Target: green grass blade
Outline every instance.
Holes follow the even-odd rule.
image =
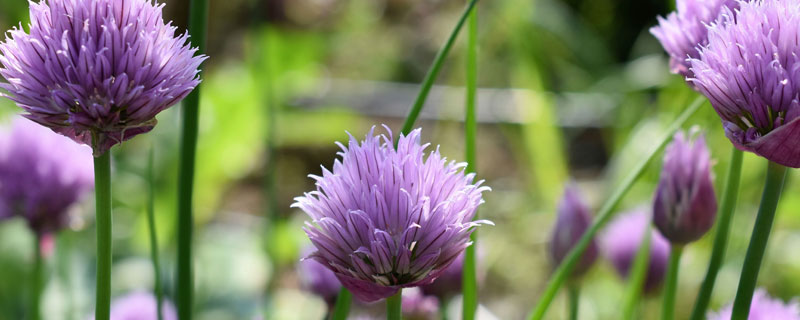
[[[163,320],[163,297],[161,283],[161,276],[158,245],[155,220],[155,199],[154,164],[154,149],[152,146],[149,152],[146,172],[148,189],[147,208],[147,215],[148,227],[151,255],[151,261],[153,266],[154,278],[154,293],[157,303],[157,320]]]
[[[628,275],[628,286],[623,301],[623,315],[622,319],[629,320],[633,319],[643,290],[650,262],[650,253],[652,237],[652,225],[648,218],[648,223],[634,261],[634,263]]]

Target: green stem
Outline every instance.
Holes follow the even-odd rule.
[[[110,151],[107,151],[99,156],[94,158],[94,166],[96,202],[96,224],[97,268],[96,291],[96,301],[95,320],[108,320],[110,316],[110,300],[111,278],[112,252],[112,231],[110,165]]]
[[[43,260],[41,248],[41,235],[34,233],[34,264],[32,272],[31,283],[30,319],[35,320],[40,320],[40,303],[43,280]]]
[[[569,320],[578,320],[580,297],[580,287],[578,283],[573,283],[568,286],[569,302]]]
[[[645,230],[635,258],[634,262],[628,275],[628,285],[623,302],[623,319],[628,320],[634,319],[634,314],[640,299],[641,293],[643,292],[650,261],[650,255],[652,232],[652,225],[649,221]]]
[[[192,264],[193,214],[193,195],[194,173],[198,131],[200,92],[200,85],[186,97],[183,105],[179,176],[178,181],[177,248],[177,258],[175,282],[178,318],[182,320],[191,320],[193,307],[193,275]],[[206,38],[208,14],[208,0],[191,0],[190,5],[188,32],[192,35],[191,41],[193,45],[197,47],[199,53],[204,53],[206,49]]]
[[[628,175],[614,191],[598,212],[598,216],[590,227],[582,236],[575,246],[556,269],[540,299],[530,315],[529,320],[542,320],[557,292],[569,276],[596,233],[606,224],[613,214],[613,210],[625,194],[629,191],[633,184],[641,175],[656,153],[661,150],[672,137],[675,132],[698,110],[705,100],[703,97],[698,97],[669,127],[665,133],[658,140],[653,150],[633,168]]]
[[[743,152],[732,145],[731,158],[724,191],[722,197],[714,243],[708,268],[705,278],[702,284],[690,319],[693,320],[700,320],[704,319],[715,283],[716,278],[725,254],[733,213],[735,210],[738,193],[742,164]]]
[[[444,45],[437,54],[432,65],[424,79],[419,93],[402,127],[401,134],[409,134],[413,128],[414,124],[420,113],[434,82],[438,75],[445,59],[453,45],[468,16],[479,0],[471,0],[468,4],[448,38]]]
[[[154,292],[157,302],[157,320],[163,320],[163,297],[161,283],[160,267],[155,219],[155,193],[154,170],[154,148],[151,148],[148,157],[147,169],[148,193],[148,200],[147,215],[151,253],[151,261],[153,266],[154,276]]]
[[[679,266],[680,261],[683,250],[682,246],[678,244],[672,244],[670,253],[665,282],[665,288],[663,294],[662,316],[662,320],[673,320],[675,313],[675,302],[678,284]]]
[[[761,264],[773,224],[776,209],[783,187],[785,178],[788,171],[786,167],[770,161],[768,164],[766,180],[761,201],[750,242],[746,255],[737,292],[734,302],[732,316],[731,320],[744,320],[748,318],[752,298],[755,288]]]
[[[387,315],[387,320],[402,320],[402,288],[394,295],[387,298],[386,297]]]
[[[348,316],[350,309],[352,299],[352,295],[346,288],[342,287],[337,297],[335,305],[332,314],[331,320],[346,320]]]
[[[477,10],[473,10],[469,15],[467,52],[466,75],[465,138],[465,153],[467,164],[466,172],[475,173],[476,159],[476,146],[477,124],[476,109],[477,87]],[[464,320],[475,320],[478,303],[476,265],[476,261],[477,231],[473,231],[470,237],[473,244],[466,249],[462,275],[462,288],[463,295],[462,312]]]

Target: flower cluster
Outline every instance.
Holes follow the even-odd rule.
[[[150,131],[156,124],[154,117],[160,112],[181,100],[199,84],[198,67],[206,56],[195,56],[196,49],[189,48],[188,33],[175,38],[176,27],[162,20],[162,6],[150,0],[49,0],[30,4],[30,18],[29,33],[20,26],[8,32],[7,39],[0,44],[0,74],[8,81],[0,86],[8,92],[7,96],[27,112],[27,117],[75,140],[93,147],[95,154],[102,154],[115,145],[136,135]]]
[[[23,118],[16,118],[10,131],[0,133],[0,217],[16,215],[24,217],[33,231],[39,235],[56,231],[64,226],[68,221],[68,212],[70,207],[81,199],[94,186],[91,150],[32,122]]]
[[[469,236],[475,227],[491,222],[471,220],[482,201],[482,192],[490,189],[474,181],[474,174],[464,174],[465,163],[449,162],[439,154],[438,149],[424,156],[428,144],[420,145],[420,129],[414,130],[408,135],[398,137],[396,149],[392,135],[374,136],[374,127],[361,143],[351,136],[349,146],[339,145],[342,150],[331,171],[323,168],[322,176],[312,176],[316,181],[317,190],[298,197],[293,205],[305,211],[314,221],[304,228],[317,250],[309,256],[333,271],[344,286],[358,298],[366,302],[378,300],[392,295],[402,288],[418,286],[431,283],[470,245]]]
[[[765,320],[769,319],[782,320],[800,320],[800,304],[795,301],[789,303],[785,303],[778,299],[772,299],[764,289],[758,289],[754,294],[751,305],[748,319],[753,320]],[[731,319],[733,306],[728,305],[716,313],[710,312],[707,317],[710,320],[726,320]]]
[[[657,38],[670,56],[670,68],[672,73],[680,74],[690,79],[694,76],[689,58],[699,58],[698,47],[708,45],[708,33],[706,25],[716,20],[723,8],[735,9],[737,5],[737,0],[676,0],[677,10],[669,14],[666,18],[658,17],[659,25],[650,29],[651,33]]]
[[[602,243],[604,255],[612,264],[620,275],[627,277],[632,267],[640,246],[650,223],[650,215],[644,210],[635,210],[628,213],[623,213],[610,224],[605,231],[602,238]],[[645,281],[645,292],[651,292],[660,287],[666,271],[668,258],[671,246],[669,242],[658,232],[651,232],[650,246],[650,259]]]
[[[709,44],[701,49],[699,58],[690,60],[695,77],[692,81],[698,90],[707,97],[721,118],[727,136],[737,148],[755,153],[781,165],[800,168],[800,101],[800,58],[796,53],[800,51],[800,8],[795,1],[779,0],[762,1],[739,2],[740,9],[735,12],[729,9],[723,10],[719,21],[708,27]]]

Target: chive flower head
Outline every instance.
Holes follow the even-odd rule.
[[[297,198],[293,206],[302,209],[312,220],[304,229],[317,250],[308,257],[321,263],[334,272],[344,286],[362,301],[369,302],[389,297],[404,287],[414,287],[431,283],[471,244],[469,237],[475,227],[492,222],[486,221],[472,221],[478,206],[483,203],[482,192],[489,190],[481,181],[474,182],[475,174],[463,172],[466,164],[449,161],[442,157],[437,149],[425,155],[428,144],[420,144],[420,128],[399,137],[395,148],[393,138],[387,126],[388,135],[374,135],[374,127],[361,142],[351,136],[348,147],[338,143],[342,150],[331,171],[323,167],[321,176],[311,176],[316,182],[316,190]]]
[[[764,289],[759,289],[754,293],[751,305],[748,320],[800,320],[800,303],[795,300],[785,303],[779,299],[772,299]],[[707,316],[708,320],[727,320],[731,319],[733,306],[729,304],[716,313],[710,312]]]
[[[577,243],[592,223],[592,216],[589,208],[584,202],[577,188],[573,183],[569,183],[565,188],[563,197],[557,208],[557,218],[556,222],[550,243],[550,253],[552,258],[556,264],[560,264],[564,258]],[[584,252],[576,267],[573,270],[573,275],[578,276],[586,272],[594,263],[598,255],[598,248],[595,239],[592,239],[588,247]]]
[[[0,44],[0,74],[7,80],[0,87],[8,91],[4,95],[24,109],[28,118],[55,131],[92,147],[96,155],[103,154],[114,145],[135,136],[152,130],[156,123],[155,116],[182,99],[199,84],[198,69],[205,56],[195,56],[196,49],[190,47],[187,34],[175,37],[176,27],[164,22],[162,15],[163,5],[150,0],[45,0],[38,2],[30,2],[30,22],[27,33],[21,25],[8,31],[5,41]]]
[[[603,233],[602,244],[603,253],[620,275],[627,278],[630,272],[648,226],[650,222],[650,216],[646,210],[635,210],[628,213],[623,213],[612,222]],[[667,266],[670,244],[659,232],[651,232],[650,245],[650,259],[644,287],[645,292],[653,292],[659,288],[663,280]]]

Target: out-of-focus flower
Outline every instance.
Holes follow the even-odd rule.
[[[403,319],[410,320],[432,320],[439,319],[439,300],[433,296],[427,296],[418,288],[411,288],[403,291],[402,302],[402,309]]]
[[[692,143],[691,138],[682,132],[677,132],[674,137],[673,142],[666,148],[660,180],[655,196],[653,210],[654,214],[653,221],[660,232],[672,243],[683,244],[697,240],[705,234],[713,225],[716,216],[717,204],[710,171],[711,164],[710,153],[707,147],[703,136],[698,136]]]
[[[699,58],[690,60],[695,76],[692,80],[698,90],[707,97],[721,118],[727,136],[738,149],[753,152],[778,164],[796,168],[800,166],[800,106],[798,100],[800,93],[800,57],[795,53],[800,52],[800,8],[795,1],[776,0],[740,2],[737,13],[724,9],[719,21],[709,26],[709,44],[701,49]]]
[[[339,292],[341,288],[341,283],[333,272],[315,260],[309,259],[302,259],[297,266],[297,272],[303,287],[310,292],[324,299],[329,306],[334,304]],[[305,255],[310,254],[314,248],[307,248]]]
[[[620,275],[627,277],[632,266],[650,221],[650,215],[645,210],[635,210],[628,213],[623,213],[612,222],[603,233],[602,242],[603,253],[610,261]],[[657,289],[663,280],[667,265],[670,248],[669,242],[658,232],[651,232],[650,247],[650,260],[644,288],[646,292],[651,292]]]
[[[737,6],[737,0],[676,0],[677,10],[669,14],[666,18],[658,17],[659,25],[650,29],[651,33],[657,38],[670,56],[670,64],[671,72],[689,78],[694,77],[691,67],[691,63],[688,58],[699,58],[698,47],[708,45],[708,31],[706,25],[716,20],[725,6],[734,10]]]
[[[332,172],[324,168],[322,176],[312,176],[316,181],[317,189],[297,198],[292,206],[302,209],[314,220],[304,228],[317,250],[308,257],[318,261],[333,271],[342,283],[360,300],[370,302],[391,296],[404,287],[413,287],[431,283],[470,245],[469,236],[475,227],[491,222],[471,220],[482,202],[482,192],[490,189],[474,181],[474,174],[464,174],[465,163],[447,162],[436,149],[425,156],[426,145],[420,145],[420,129],[414,130],[407,136],[400,136],[395,150],[392,135],[374,136],[374,127],[360,144],[352,135],[348,146],[341,145],[341,160],[337,159],[334,163]]]
[[[9,31],[6,40],[0,44],[0,74],[8,81],[0,86],[8,92],[7,96],[27,112],[26,117],[53,130],[93,147],[95,154],[102,154],[115,145],[136,135],[150,131],[156,124],[155,115],[181,100],[199,84],[198,67],[206,56],[194,56],[196,50],[189,47],[187,34],[175,37],[176,27],[162,21],[162,6],[150,0],[48,0],[30,3],[30,22],[28,34],[20,26]]]
[[[57,134],[26,119],[18,118],[13,121],[12,129],[0,133],[0,216],[20,215],[26,219],[31,229],[40,236],[61,229],[68,221],[68,209],[81,199],[93,187],[93,173],[91,149]]]
[[[155,296],[147,292],[140,291],[136,291],[117,298],[111,303],[110,320],[158,320],[157,301]],[[165,299],[162,303],[162,316],[163,320],[178,320],[177,313],[173,304]],[[95,319],[93,314],[89,319]]]
[[[558,217],[555,225],[550,244],[550,252],[555,264],[560,264],[563,259],[576,244],[592,223],[592,216],[588,207],[581,198],[576,186],[570,183],[565,187],[564,194],[557,210]],[[595,239],[593,239],[583,254],[572,274],[578,276],[584,273],[592,266],[598,255],[598,249]]]
[[[431,295],[436,297],[443,301],[462,292],[462,287],[463,266],[466,253],[462,253],[442,272],[436,280],[429,284],[425,285],[419,287],[425,295]],[[478,246],[476,254],[476,267],[477,279],[479,286],[485,278],[485,271],[483,268],[482,259],[485,246]]]
[[[772,299],[764,289],[758,289],[754,294],[748,318],[750,320],[800,320],[800,305],[796,300],[789,303],[785,303],[778,299]],[[710,312],[707,316],[708,320],[729,320],[732,316],[732,304],[723,307],[718,313]]]

